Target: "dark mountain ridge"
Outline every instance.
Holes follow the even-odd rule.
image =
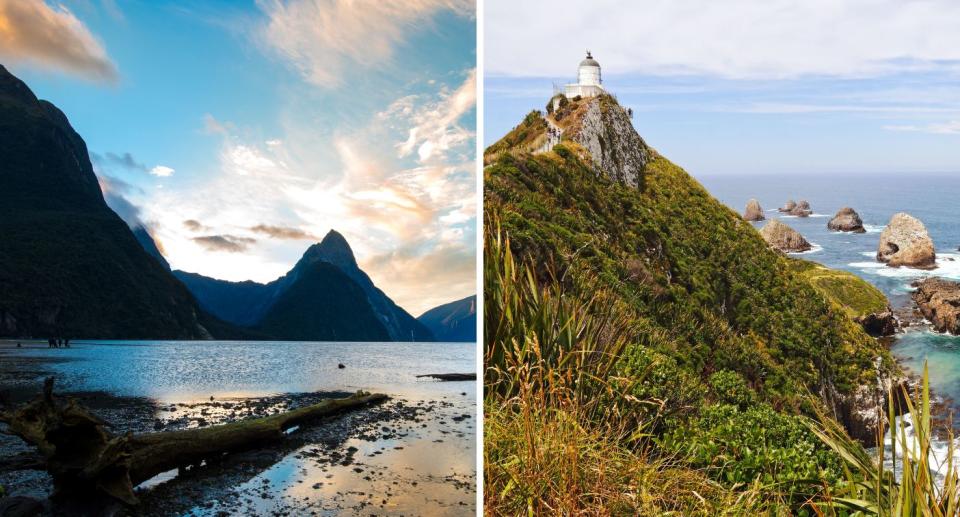
[[[301,258],[287,274],[265,285],[250,281],[230,282],[181,271],[173,271],[197,298],[204,309],[231,323],[261,330],[282,339],[304,339],[313,332],[319,332],[314,339],[334,339],[329,336],[337,335],[339,340],[358,341],[434,341],[434,336],[429,329],[392,301],[359,267],[347,240],[338,232],[331,230],[320,242],[309,247]],[[357,321],[367,322],[362,329],[349,320],[355,315]],[[312,306],[313,314],[297,304]],[[337,312],[335,304],[351,311]],[[343,297],[339,300],[330,297],[334,292]]]
[[[432,331],[437,341],[446,342],[475,342],[477,337],[476,330],[477,326],[476,311],[477,295],[473,295],[438,306],[423,313],[417,319]]]
[[[201,311],[193,296],[159,261],[146,252],[125,222],[106,206],[83,139],[74,130],[65,115],[51,103],[37,99],[28,87],[0,65],[0,174],[0,288],[0,335],[12,337],[68,336],[75,338],[164,338],[195,339],[212,337],[206,326],[224,328],[222,324]]]

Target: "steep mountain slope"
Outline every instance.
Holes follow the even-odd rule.
[[[279,339],[331,339],[330,335],[337,335],[340,340],[433,341],[434,337],[430,330],[387,297],[358,266],[352,250],[344,237],[332,229],[320,243],[312,245],[286,275],[268,284],[260,284],[252,281],[230,282],[181,271],[174,272],[197,298],[204,309],[229,322],[267,332]],[[310,307],[311,304],[327,304],[330,291],[343,294],[342,306],[357,308],[359,320],[365,318],[368,310],[375,315],[374,325],[363,331],[343,318],[351,313],[338,313],[331,307]],[[320,268],[323,274],[317,273],[319,265],[328,265],[342,274],[333,275],[328,268]],[[330,317],[335,319],[309,320],[310,313],[316,318]],[[275,323],[280,321],[286,322],[286,327]],[[311,331],[321,332],[311,338]],[[311,298],[309,288],[315,289]],[[305,307],[298,307],[295,303],[302,303]],[[382,338],[381,329],[387,334]]]
[[[293,340],[351,341],[390,341],[391,337],[381,320],[368,302],[362,289],[337,267],[326,262],[316,262],[304,266],[298,272],[298,279],[284,290],[255,327],[266,334]]]
[[[70,125],[65,115],[49,102],[38,100],[25,84],[0,65],[0,181],[0,336],[67,336],[77,338],[209,338],[203,323],[210,318],[202,313],[187,289],[143,249],[127,225],[106,205],[92,169],[85,143]]]
[[[573,287],[584,281],[612,290],[636,326],[635,344],[621,358],[627,373],[652,354],[663,354],[680,369],[667,377],[677,384],[689,376],[691,385],[675,385],[700,401],[673,397],[672,403],[694,408],[718,397],[706,382],[713,372],[733,371],[758,398],[787,413],[802,411],[808,390],[819,395],[822,403],[858,437],[871,440],[877,422],[869,414],[884,399],[877,378],[889,383],[895,368],[886,350],[788,265],[788,258],[769,249],[753,227],[715,199],[687,173],[648,147],[634,131],[627,112],[609,95],[569,102],[550,117],[564,129],[564,142],[549,152],[533,155],[505,144],[490,146],[496,153],[485,158],[485,202],[488,220],[500,225],[515,254],[535,266],[543,283],[562,281]],[[535,141],[530,132],[545,126],[535,111],[503,141]]]
[[[199,274],[176,270],[172,273],[185,285],[196,298],[202,308],[217,317],[237,325],[249,327],[260,321],[273,301],[274,291],[270,284],[262,284],[252,281],[234,282],[210,278]]]
[[[325,262],[336,266],[358,285],[366,295],[369,302],[375,313],[386,328],[392,341],[432,341],[434,337],[428,329],[403,309],[396,305],[383,291],[376,287],[368,275],[359,268],[353,253],[345,238],[336,231],[331,230],[321,242],[310,247],[288,276],[296,278],[303,267],[319,262]]]
[[[431,330],[437,341],[458,342],[476,342],[476,305],[477,299],[476,294],[462,299],[438,306],[427,311],[416,319],[422,323]]]
[[[147,228],[142,225],[138,225],[131,229],[136,239],[147,253],[158,261],[165,269],[169,270],[171,269],[169,264],[157,245],[153,237]]]

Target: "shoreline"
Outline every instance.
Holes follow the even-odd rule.
[[[338,415],[289,433],[289,437],[278,444],[230,454],[217,464],[167,472],[138,486],[139,514],[150,516],[261,512],[286,514],[344,512],[456,514],[475,511],[476,469],[470,454],[469,468],[450,468],[448,472],[416,471],[408,466],[420,449],[435,450],[438,458],[463,451],[457,442],[472,444],[476,431],[474,414],[467,396],[435,394],[418,398],[401,396],[374,407]],[[161,431],[213,425],[261,416],[318,402],[322,399],[349,395],[339,390],[165,403],[148,397],[117,396],[103,391],[79,391],[58,381],[57,395],[75,398],[113,426],[112,433]],[[44,377],[55,374],[51,363],[72,359],[26,357],[16,354],[16,340],[0,340],[0,391],[13,406],[24,402],[40,392]],[[46,503],[53,484],[45,471],[0,472],[0,482],[11,496],[30,496]],[[33,450],[16,437],[0,435],[0,459]],[[32,346],[48,347],[33,341]]]

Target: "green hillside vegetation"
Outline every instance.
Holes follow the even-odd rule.
[[[599,498],[601,492],[634,494],[640,489],[654,507],[635,499],[628,511],[718,514],[720,509],[809,512],[806,502],[846,482],[841,457],[812,432],[805,418],[819,413],[839,416],[840,401],[810,395],[833,392],[842,400],[863,384],[876,384],[875,359],[879,357],[882,373],[896,368],[888,352],[849,317],[850,313],[874,307],[873,292],[843,275],[833,277],[770,250],[754,228],[714,198],[687,173],[652,150],[640,189],[611,181],[585,160],[583,147],[567,141],[547,153],[532,155],[511,145],[515,140],[498,142],[488,150],[485,174],[485,297],[487,492],[496,513],[515,514],[531,504],[541,511],[616,513],[619,502]],[[636,476],[659,476],[667,470],[690,481],[690,490],[714,499],[683,503],[684,489],[671,494],[636,483]],[[575,421],[572,443],[522,443]],[[583,458],[567,457],[545,464],[552,452],[532,453],[531,447],[576,451]],[[582,495],[571,501],[562,491],[576,483]],[[700,493],[694,480],[715,482],[714,489]],[[574,478],[573,470],[588,468],[593,479]],[[624,455],[639,465],[632,470],[617,463]],[[538,127],[534,111],[523,122],[529,128]],[[515,262],[514,273],[506,275],[503,264]],[[528,301],[508,303],[523,291]],[[730,493],[738,493],[736,506],[728,505]],[[610,462],[590,456],[610,452]],[[576,469],[562,462],[585,462]],[[609,96],[597,102],[615,103]]]
[[[846,312],[852,318],[885,311],[889,305],[888,301],[881,291],[869,283],[854,274],[844,271],[829,269],[819,264],[798,259],[790,260],[791,268],[830,300],[839,304]]]
[[[547,124],[545,120],[534,111],[526,117],[519,125],[514,128],[498,142],[488,148],[485,152],[485,156],[493,158],[502,153],[514,150],[532,150],[546,141],[545,133],[547,129]]]

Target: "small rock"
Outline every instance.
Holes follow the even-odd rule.
[[[746,221],[760,221],[765,220],[765,215],[759,203],[756,199],[750,199],[747,204],[743,216]]]
[[[36,499],[23,496],[11,496],[0,499],[0,516],[7,517],[31,517],[45,514],[43,503]]]
[[[810,250],[812,246],[803,236],[779,220],[773,219],[766,224],[761,230],[760,233],[764,240],[773,248],[786,253],[801,252]]]
[[[912,284],[918,289],[911,296],[917,304],[924,317],[929,320],[937,331],[951,333],[956,335],[960,334],[960,283],[940,278],[932,277]]]
[[[827,224],[828,229],[841,232],[865,233],[862,220],[855,210],[849,207],[842,207],[837,213]]]

